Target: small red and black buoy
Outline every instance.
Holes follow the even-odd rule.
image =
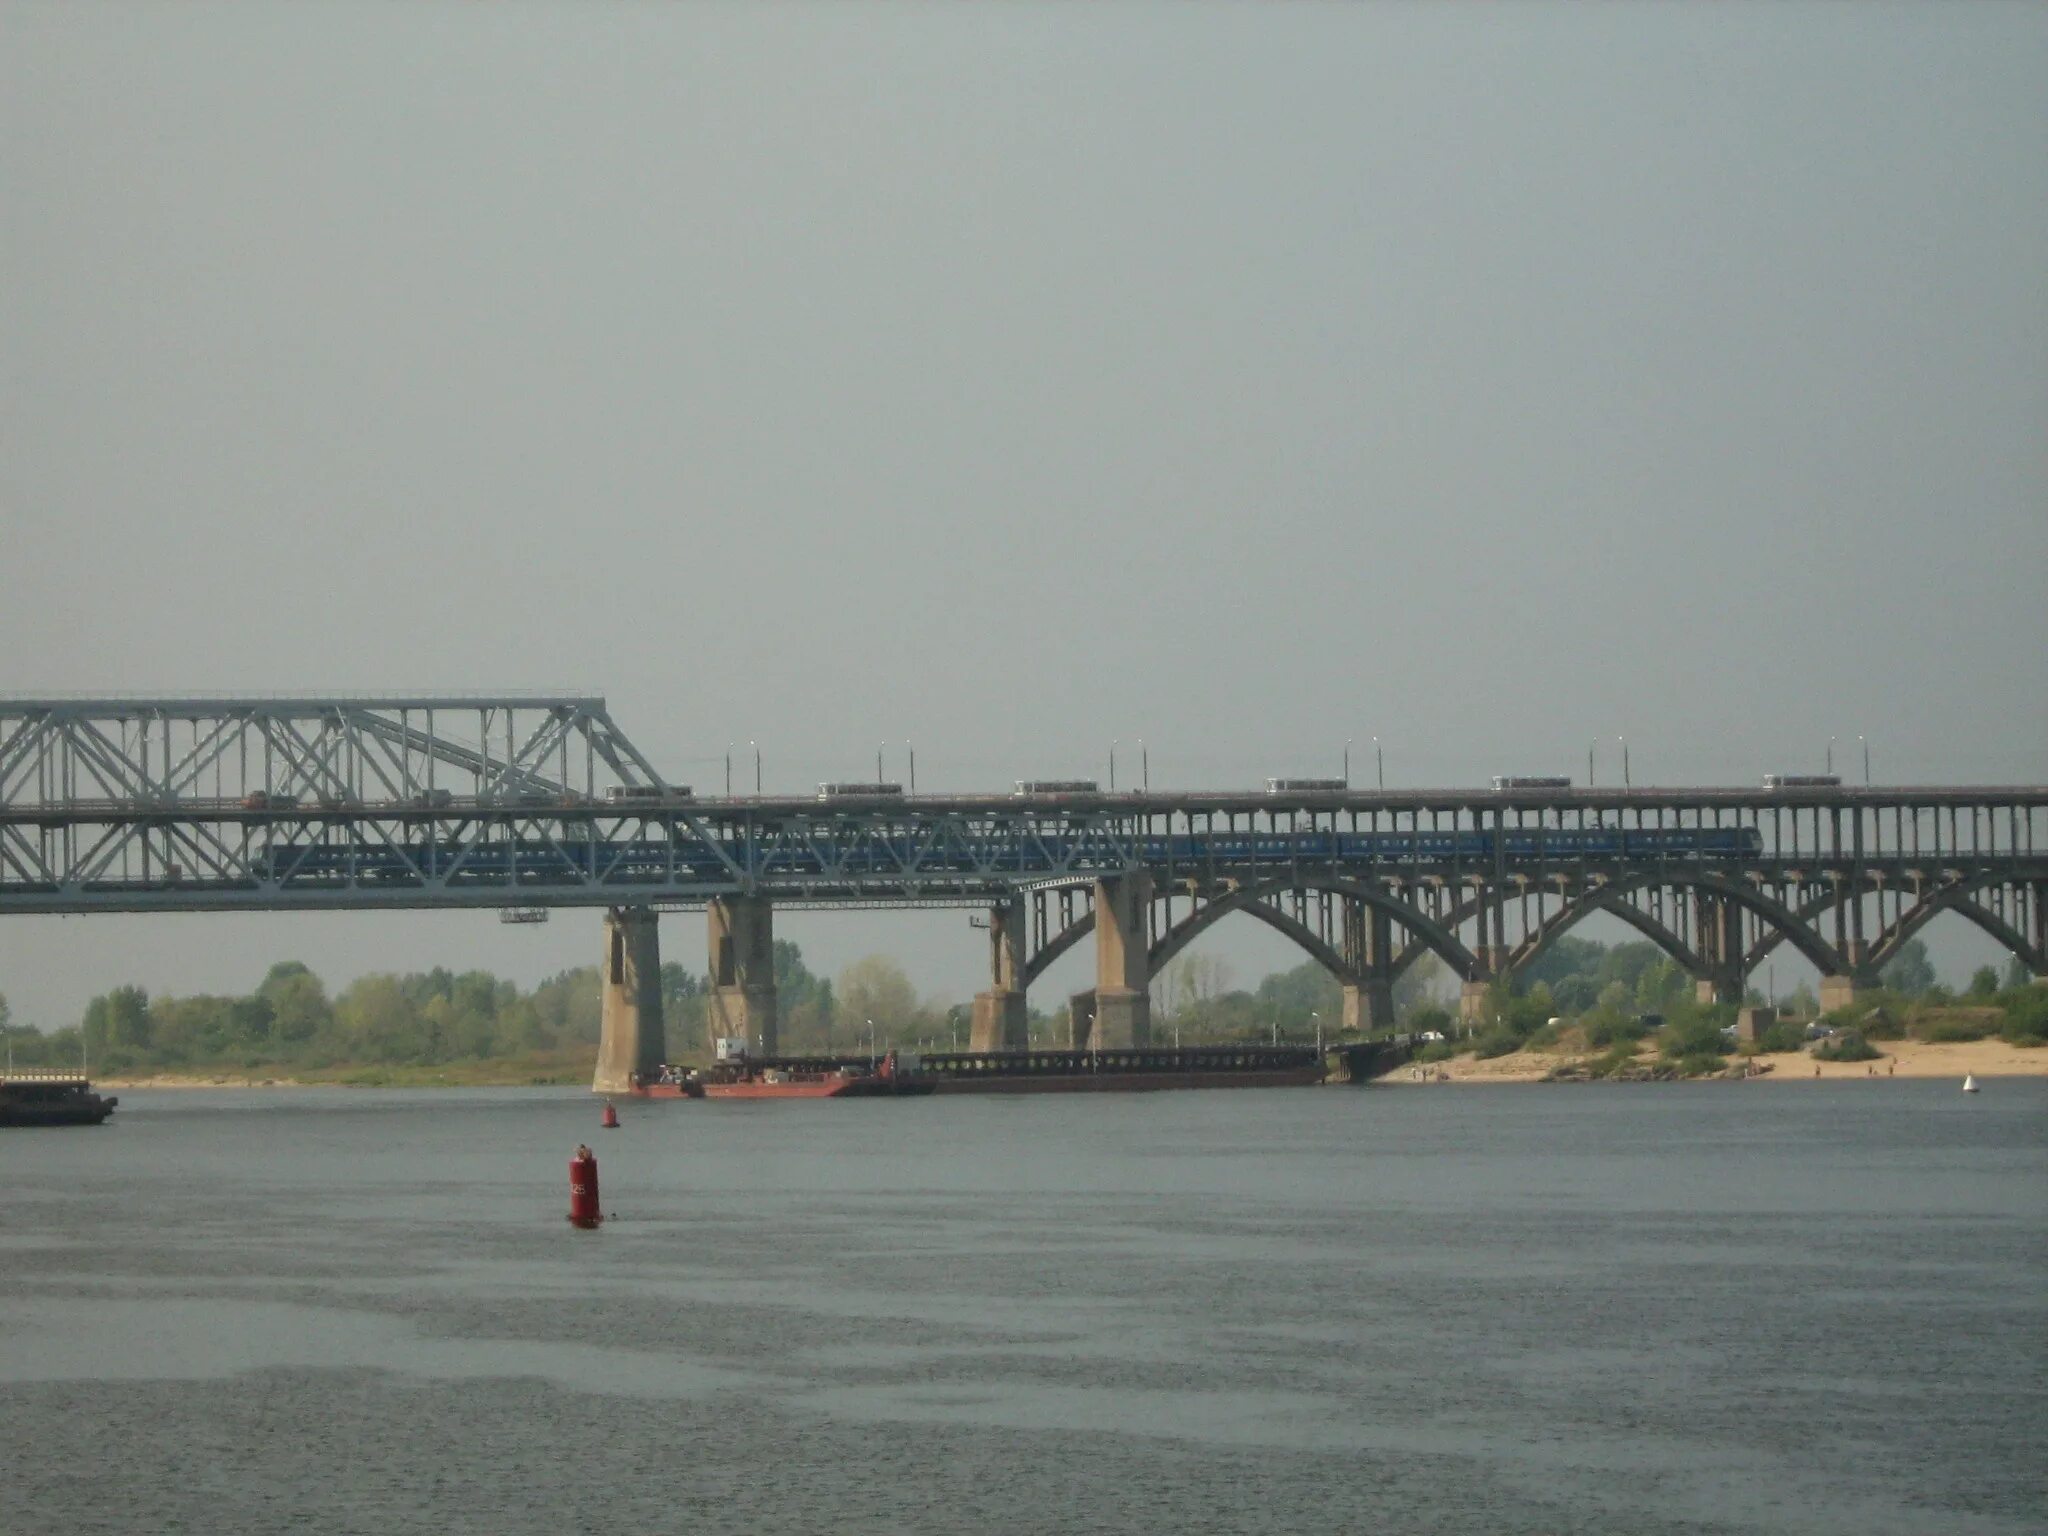
[[[569,1223],[579,1228],[590,1229],[597,1227],[603,1220],[600,1202],[597,1162],[590,1148],[579,1144],[569,1163],[570,1191]]]
[[[614,1103],[608,1099],[604,1106],[601,1117],[601,1128],[619,1128],[620,1123],[617,1111]]]

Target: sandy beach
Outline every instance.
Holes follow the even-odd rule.
[[[1772,1069],[1758,1080],[1798,1082],[1837,1078],[1955,1078],[1959,1083],[1966,1074],[1984,1078],[2048,1075],[2048,1048],[2022,1049],[1994,1038],[1981,1041],[1937,1044],[1911,1040],[1872,1042],[1885,1056],[1872,1062],[1820,1062],[1800,1052],[1764,1054],[1754,1059]],[[1552,1069],[1582,1058],[1570,1053],[1524,1051],[1482,1061],[1466,1054],[1423,1068],[1431,1077],[1417,1080],[1410,1067],[1402,1066],[1376,1081],[1391,1083],[1434,1081],[1434,1070],[1448,1071],[1451,1083],[1540,1082]],[[1645,1053],[1645,1064],[1655,1057]]]

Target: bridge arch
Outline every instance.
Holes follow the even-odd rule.
[[[1473,980],[1480,972],[1479,960],[1451,929],[1418,908],[1373,885],[1332,876],[1289,876],[1240,887],[1209,900],[1171,929],[1147,955],[1155,972],[1209,926],[1233,911],[1245,911],[1287,937],[1342,979],[1356,980],[1340,954],[1312,930],[1271,903],[1269,897],[1288,890],[1327,892],[1353,899],[1384,912],[1413,937],[1389,965],[1392,975],[1399,975],[1426,950],[1437,953],[1461,980]],[[1022,971],[1021,984],[1027,988],[1095,928],[1096,916],[1092,905],[1028,957]],[[1154,901],[1165,899],[1166,892],[1154,892]]]
[[[1966,919],[2012,953],[2021,957],[2037,974],[2044,969],[2044,956],[2037,952],[2020,930],[1980,905],[1973,897],[1995,882],[1994,877],[1982,876],[1940,886],[1926,893],[1873,941],[1867,960],[1868,969],[1879,971],[1899,954],[1900,948],[1937,916],[1951,911]]]
[[[1646,876],[1592,887],[1540,924],[1535,934],[1516,947],[1503,970],[1510,978],[1534,964],[1555,942],[1588,917],[1604,912],[1625,922],[1696,978],[1707,974],[1709,968],[1697,952],[1676,931],[1630,903],[1626,898],[1659,882]]]
[[[1823,975],[1842,974],[1847,967],[1843,958],[1792,908],[1754,888],[1723,876],[1701,872],[1682,882],[1722,896],[1755,913],[1767,927],[1777,929],[1782,940],[1793,944]],[[1761,943],[1740,958],[1745,975],[1751,971],[1768,947]]]
[[[1311,929],[1270,904],[1267,897],[1294,886],[1289,882],[1257,887],[1245,887],[1204,904],[1174,926],[1151,948],[1148,957],[1149,968],[1155,976],[1197,937],[1222,918],[1236,912],[1244,912],[1286,936],[1342,982],[1354,983],[1359,979],[1340,954]]]

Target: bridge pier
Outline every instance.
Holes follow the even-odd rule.
[[[766,896],[729,896],[712,899],[707,908],[710,989],[707,1000],[707,1032],[713,1040],[724,1037],[744,1039],[750,1052],[771,1057],[778,1053],[778,1003],[773,962],[772,908]]]
[[[1492,983],[1489,979],[1466,980],[1461,986],[1459,1002],[1459,1021],[1466,1026],[1475,1026],[1486,1019]]]
[[[1696,1001],[1706,1005],[1742,1004],[1746,987],[1741,906],[1725,895],[1706,888],[1694,888],[1694,948],[1703,968],[1695,976]]]
[[[592,1086],[594,1092],[613,1093],[627,1091],[635,1075],[650,1078],[666,1056],[661,993],[657,921],[655,911],[646,907],[610,908],[605,917],[604,953],[601,968],[601,1034]]]
[[[1066,1048],[1075,1051],[1089,1050],[1094,1044],[1093,1037],[1096,998],[1093,988],[1074,993],[1069,1000]]]
[[[991,954],[991,987],[974,997],[969,1049],[976,1052],[1021,1051],[1029,1048],[1028,1012],[1022,978],[1025,969],[1026,921],[1022,898],[992,906],[988,917]]]
[[[1342,1030],[1361,1034],[1391,1029],[1395,1023],[1392,976],[1392,924],[1390,914],[1353,897],[1346,897],[1344,912],[1345,958],[1359,980],[1343,983]]]
[[[1100,1050],[1143,1048],[1150,1043],[1150,985],[1148,921],[1152,877],[1143,870],[1096,882],[1094,898],[1097,971],[1093,1039]]]
[[[1822,1013],[1830,1013],[1851,1007],[1857,1002],[1859,994],[1877,985],[1877,979],[1867,974],[1855,973],[1838,975],[1824,975],[1820,978],[1819,1002]]]

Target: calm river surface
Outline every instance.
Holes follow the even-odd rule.
[[[1061,1098],[624,1106],[625,1128],[599,1133],[595,1102],[576,1091],[132,1091],[104,1130],[0,1132],[1,1528],[74,1532],[1460,1532],[2012,1533],[2048,1531],[2048,1082],[2001,1080],[1972,1100],[1945,1082],[1284,1090]],[[611,1224],[592,1234],[566,1226],[566,1156],[580,1139],[597,1148]]]

